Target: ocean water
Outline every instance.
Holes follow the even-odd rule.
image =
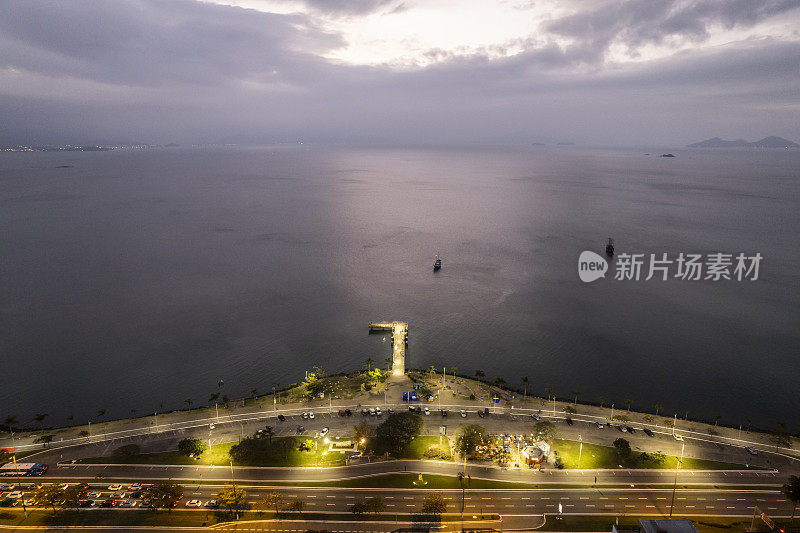
[[[359,369],[368,356],[381,364],[390,354],[389,343],[366,331],[370,320],[407,320],[410,325],[407,367],[447,366],[469,376],[479,369],[521,389],[520,377],[527,376],[534,395],[551,388],[557,395],[652,410],[659,403],[664,413],[768,429],[781,421],[799,431],[800,317],[800,152],[671,150],[677,158],[656,157],[665,150],[564,147],[392,148],[303,146],[84,153],[0,153],[0,417],[14,415],[27,425],[36,413],[48,413],[46,424],[64,424],[68,415],[83,423],[104,408],[108,418],[165,409],[204,404],[212,391],[240,397],[297,381],[315,364],[334,372]],[[614,236],[618,253],[762,253],[758,281],[613,281],[613,274],[588,285],[577,277],[577,257],[584,249],[602,253],[606,237]],[[445,266],[434,275],[431,264],[438,251]]]

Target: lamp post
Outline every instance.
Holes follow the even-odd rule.
[[[579,470],[581,466],[582,448],[583,443],[582,441],[582,437],[580,434],[579,437],[580,444],[579,451],[578,468]]]
[[[683,438],[681,438],[682,446],[680,459],[676,464],[675,476],[674,481],[673,488],[672,501],[671,501],[669,517],[671,519],[672,517],[676,491],[678,473],[678,469],[679,469],[682,463],[684,452],[685,446],[685,442]]]

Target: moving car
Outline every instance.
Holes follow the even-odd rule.
[[[131,508],[137,506],[138,504],[137,500],[132,499],[129,499],[122,501],[119,503],[119,507]]]
[[[88,493],[87,497],[93,499],[98,499],[101,497],[102,493],[98,491],[93,492],[89,493]]]
[[[24,494],[20,491],[13,491],[8,494],[7,497],[15,499],[18,499],[22,497],[23,495]]]
[[[113,492],[121,490],[124,487],[120,484],[112,484],[107,487],[108,490]]]
[[[139,483],[134,483],[129,485],[128,484],[128,489],[134,491],[136,491],[140,489],[141,488],[141,484]]]
[[[213,499],[206,502],[205,507],[211,508],[215,508],[219,507],[219,503],[214,499]]]
[[[202,504],[203,505],[201,500],[194,499],[186,502],[186,507],[197,508],[202,507]]]

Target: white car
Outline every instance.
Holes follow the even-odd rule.
[[[216,428],[214,427],[216,427],[214,423],[210,423],[209,426],[209,430],[212,430]]]
[[[371,416],[375,416],[376,414],[376,409],[374,408],[370,408],[369,411],[369,415]]]
[[[376,408],[376,416],[380,417],[381,415],[382,417],[382,412],[380,408]]]
[[[465,410],[461,410],[460,413],[461,417],[462,417],[466,418],[467,416],[467,412]]]
[[[128,508],[136,507],[138,504],[137,500],[129,499],[124,501],[119,504],[119,507],[130,507]]]
[[[203,505],[201,500],[194,499],[186,502],[186,507],[202,507]]]
[[[213,499],[206,502],[205,507],[212,508],[216,508],[219,506],[218,501]]]
[[[426,407],[428,406],[424,407],[424,414],[427,415],[425,416],[430,415],[430,411],[428,407]]]
[[[133,491],[137,491],[142,488],[140,483],[134,483],[132,484],[128,485],[128,489]]]
[[[314,419],[315,417],[314,413],[313,411],[309,411],[308,415],[309,419]]]
[[[13,491],[8,494],[7,497],[13,499],[18,499],[22,497],[23,495],[22,491]]]
[[[329,428],[324,426],[320,432],[320,436],[324,436],[323,437],[327,435],[329,431]]]
[[[102,495],[102,493],[98,491],[94,492],[88,493],[87,498],[92,499],[100,499]]]
[[[112,492],[121,490],[124,487],[120,484],[112,484],[107,487],[109,491],[113,491]]]
[[[531,418],[538,421],[539,419],[540,421],[540,415],[536,413],[531,413]]]
[[[302,418],[304,419],[308,419],[309,415],[308,412],[303,412],[302,414]]]
[[[15,484],[11,483],[2,483],[4,484],[0,484],[0,491],[5,491],[12,490],[15,488]]]

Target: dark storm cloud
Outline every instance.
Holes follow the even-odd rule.
[[[304,4],[309,8],[315,11],[335,15],[363,15],[379,11],[396,12],[405,8],[403,2],[394,0],[304,0]]]
[[[800,0],[769,0],[763,1],[741,0],[709,0],[689,2],[678,0],[628,0],[591,3],[592,9],[547,22],[543,27],[545,31],[574,39],[596,51],[596,56],[599,60],[612,42],[621,42],[632,51],[643,44],[660,44],[669,39],[687,42],[702,42],[710,36],[710,30],[715,26],[731,29],[738,26],[749,27],[765,19],[790,12],[800,7]]]
[[[189,0],[156,1],[146,0],[125,1],[85,0],[76,2],[25,0],[0,3],[0,60],[2,64],[44,74],[77,77],[100,82],[142,86],[162,85],[176,82],[189,84],[222,85],[241,78],[258,77],[266,81],[276,77],[302,77],[309,63],[321,63],[313,54],[343,45],[340,37],[320,30],[304,15],[277,15],[239,8],[205,4]]]
[[[322,29],[311,12],[282,15],[187,0],[81,1],[20,0],[0,2],[0,142],[80,142],[91,140],[215,142],[225,138],[240,142],[303,139],[311,141],[444,142],[515,142],[565,140],[596,142],[688,141],[707,136],[752,137],[771,134],[798,138],[800,39],[753,38],[720,46],[691,48],[660,59],[612,64],[604,61],[610,43],[620,42],[631,47],[673,39],[702,42],[713,26],[746,28],[773,16],[798,17],[797,2],[671,2],[577,3],[591,8],[545,24],[546,32],[461,56],[451,50],[428,50],[427,58],[436,62],[426,68],[398,69],[387,66],[354,66],[326,60],[320,54],[344,45],[344,37]],[[378,1],[350,4],[351,13],[383,13],[402,4]],[[524,51],[498,60],[504,47]],[[338,5],[319,0],[315,9]],[[356,16],[341,10],[334,16]]]

